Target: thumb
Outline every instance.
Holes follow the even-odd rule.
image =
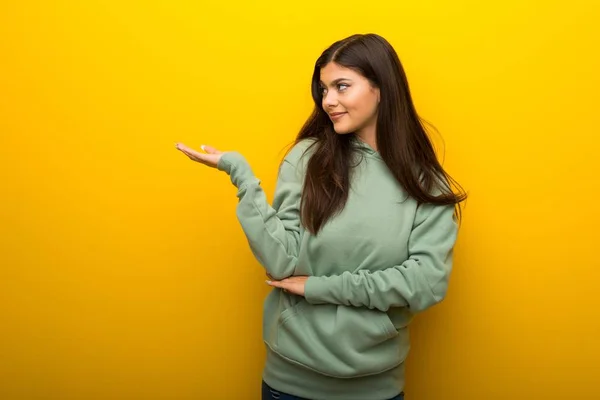
[[[206,153],[211,154],[221,154],[222,152],[218,150],[211,146],[206,145],[202,145],[201,147]]]

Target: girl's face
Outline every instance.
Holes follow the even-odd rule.
[[[372,86],[369,80],[353,70],[341,66],[333,62],[331,62],[321,69],[320,82],[323,97],[322,107],[328,114],[333,123],[334,129],[338,134],[356,133],[360,136],[368,131],[375,131],[380,92],[378,88]]]

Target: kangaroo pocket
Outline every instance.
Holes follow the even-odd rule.
[[[349,378],[376,374],[391,369],[405,360],[408,350],[408,333],[405,327],[397,331],[386,312],[360,307],[352,307],[332,305],[312,305],[302,300],[295,305],[284,310],[280,315],[277,332],[272,339],[276,339],[276,343],[267,343],[280,355],[324,375],[341,378]]]

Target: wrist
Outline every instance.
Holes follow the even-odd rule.
[[[322,299],[325,287],[325,280],[321,277],[309,276],[305,283],[304,296],[307,301],[312,304],[323,304],[326,303],[320,299]]]
[[[251,167],[243,155],[238,152],[232,151],[223,153],[217,163],[217,169],[227,173],[230,177],[233,184],[239,188],[246,183],[250,182],[255,177]]]

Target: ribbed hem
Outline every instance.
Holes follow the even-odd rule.
[[[267,357],[263,375],[264,381],[275,390],[312,400],[387,400],[399,395],[404,389],[404,363],[393,369],[380,374],[364,377],[348,379],[335,378],[322,375],[288,361],[274,352],[267,345]]]
[[[305,283],[305,292],[304,294],[306,301],[312,304],[322,304],[327,302],[323,300],[327,294],[327,290],[331,288],[332,285],[327,285],[327,281],[328,277],[324,277],[310,276]]]
[[[225,172],[229,175],[233,185],[240,188],[247,182],[252,181],[261,182],[254,175],[251,167],[245,158],[238,152],[232,151],[230,152],[226,152],[222,154],[216,166],[218,170]]]

